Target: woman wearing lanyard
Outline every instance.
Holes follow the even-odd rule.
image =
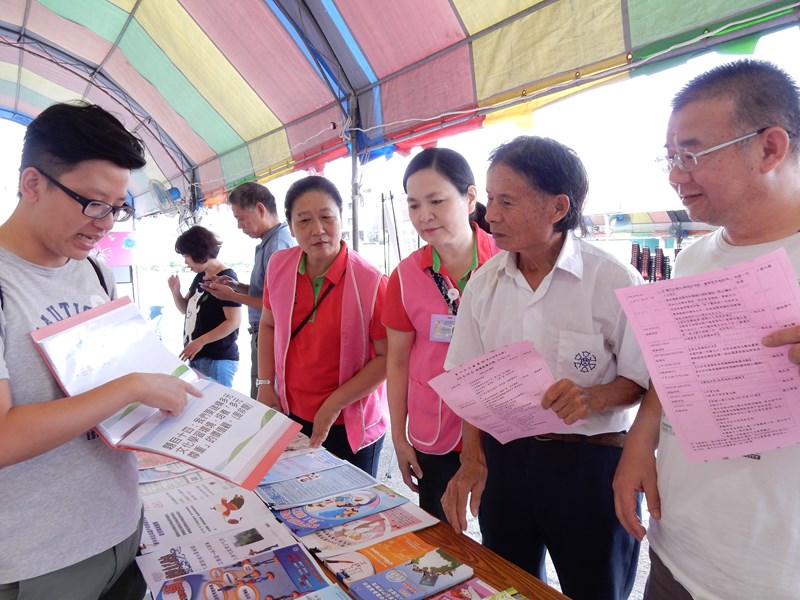
[[[341,239],[342,198],[334,185],[324,177],[310,176],[295,182],[288,190],[285,201],[286,218],[299,246],[274,253],[267,267],[258,345],[258,400],[288,414],[301,424],[313,447],[323,446],[333,453],[375,476],[388,420],[385,391],[387,341],[385,329],[380,321],[386,286],[386,276],[348,247]]]
[[[463,156],[449,149],[430,148],[415,156],[405,171],[403,182],[407,195],[409,216],[418,234],[427,244],[402,261],[391,275],[382,322],[388,329],[389,350],[387,368],[392,437],[400,469],[405,483],[419,494],[420,506],[440,519],[445,518],[439,502],[448,482],[458,469],[461,434],[461,421],[427,384],[430,379],[443,372],[443,366],[458,309],[460,296],[472,272],[497,252],[492,237],[471,223],[469,216],[475,209],[477,192],[472,171]]]

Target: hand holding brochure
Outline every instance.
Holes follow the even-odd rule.
[[[555,381],[547,363],[529,341],[520,341],[497,349],[465,363],[430,380],[429,384],[456,414],[474,426],[488,433],[504,444],[515,439],[562,430],[567,426],[553,411],[542,408],[541,403],[543,394]]]
[[[615,290],[640,345],[654,385],[673,431],[690,463],[743,456],[789,446],[800,442],[800,376],[796,366],[787,359],[787,347],[769,348],[760,343],[762,338],[773,331],[800,323],[800,291],[794,271],[785,250],[781,248],[757,258],[716,271]]]
[[[301,427],[286,416],[212,380],[200,379],[164,346],[129,299],[124,297],[33,332],[32,337],[65,392],[70,395],[76,395],[133,372],[172,374],[190,382],[203,393],[201,398],[190,397],[187,407],[180,416],[168,417],[159,410],[140,403],[130,404],[97,426],[97,431],[112,447],[142,450],[168,456],[195,466],[252,491]]]

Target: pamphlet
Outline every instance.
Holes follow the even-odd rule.
[[[761,343],[762,338],[775,330],[800,324],[800,287],[785,249],[781,248],[754,259],[714,271],[615,291],[637,339],[664,411],[688,462],[692,463],[751,455],[800,443],[800,405],[797,401],[800,388],[800,372],[787,358],[787,347],[768,348]]]
[[[195,466],[252,491],[294,437],[300,426],[286,416],[210,379],[199,379],[195,373],[169,352],[128,298],[121,298],[32,332],[33,338],[65,392],[71,395],[79,394],[132,372],[164,373],[182,377],[204,393],[201,398],[189,397],[189,404],[180,416],[168,417],[159,410],[140,403],[130,404],[97,426],[97,432],[114,448],[142,450],[168,456]]]
[[[378,485],[371,487],[336,495],[305,505],[281,510],[276,513],[277,517],[288,526],[298,536],[304,536],[314,531],[331,527],[354,520],[395,507],[408,502],[407,498],[382,485]]]
[[[290,455],[282,454],[280,459],[276,462],[262,480],[261,485],[270,484],[290,479],[299,478],[344,464],[346,461],[335,456],[322,447],[310,452],[298,455]]]
[[[276,600],[297,598],[315,590],[321,590],[331,585],[314,560],[299,544],[289,546],[255,555],[247,559],[233,563],[223,567],[216,567],[165,581],[155,600],[177,600],[201,598],[216,599],[230,598],[247,599],[272,598]]]
[[[136,561],[149,589],[156,594],[166,580],[217,567],[223,567],[234,562],[249,559],[258,554],[297,543],[289,529],[269,514],[262,516],[260,521],[243,524],[237,529],[219,532],[176,542],[167,546],[162,544],[153,552],[137,557]]]
[[[141,553],[145,554],[165,548],[172,547],[213,534],[238,531],[244,528],[271,522],[275,519],[264,504],[254,493],[222,480],[206,475],[206,478],[177,487],[143,496],[144,515]]]
[[[324,559],[325,564],[338,580],[348,586],[354,582],[383,571],[436,549],[411,532],[402,535],[383,541],[358,551],[348,552]]]
[[[343,461],[340,465],[320,471],[310,472],[298,476],[291,479],[259,485],[255,491],[270,508],[277,509],[289,508],[317,501],[331,496],[377,484],[377,480],[367,473],[348,462]]]
[[[482,600],[498,594],[497,590],[478,578],[475,577],[441,594],[432,597],[430,600]]]
[[[541,404],[545,392],[555,381],[546,361],[529,341],[520,341],[501,347],[460,365],[431,379],[428,383],[456,414],[474,426],[491,435],[503,444],[516,439],[562,430],[566,426],[553,410],[544,409]]]
[[[333,584],[324,588],[307,593],[303,596],[304,600],[352,600],[348,594],[338,585]]]
[[[437,549],[382,572],[353,583],[348,590],[359,600],[384,600],[388,598],[402,598],[406,600],[420,600],[467,580],[473,576],[472,568],[462,563],[442,549]]]
[[[387,540],[407,532],[417,531],[436,524],[438,520],[415,504],[409,502],[399,506],[325,529],[312,532],[302,538],[302,542],[313,554],[322,559],[349,551],[360,550],[383,540]]]

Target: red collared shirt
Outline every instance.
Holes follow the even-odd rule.
[[[343,277],[348,262],[346,248],[343,244],[340,251],[325,274],[312,281],[305,272],[305,261],[301,262],[297,275],[296,292],[292,314],[292,332],[296,329],[307,315],[311,312],[321,296],[330,285],[334,284],[333,288],[313,315],[289,344],[286,359],[285,377],[287,400],[292,413],[307,421],[312,421],[318,410],[330,394],[339,388],[339,367],[343,289]],[[387,338],[386,328],[380,322],[388,279],[384,276],[379,287],[370,324],[370,340],[378,340]],[[270,310],[269,291],[265,286],[263,297],[263,305]],[[335,422],[340,425],[343,421],[341,414]]]

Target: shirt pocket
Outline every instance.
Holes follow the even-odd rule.
[[[558,346],[557,371],[554,375],[557,380],[564,378],[569,379],[580,385],[593,385],[601,383],[613,360],[613,356],[607,348],[602,334],[576,332],[562,329],[559,333]]]

